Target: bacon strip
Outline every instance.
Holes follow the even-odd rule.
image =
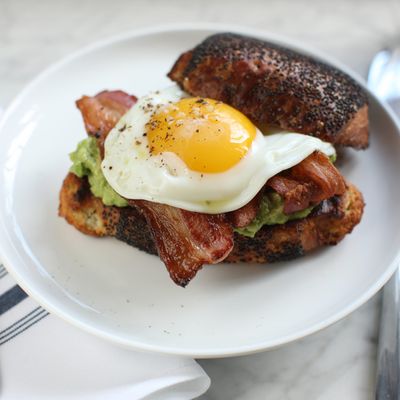
[[[165,264],[173,281],[180,286],[186,286],[204,264],[215,264],[226,258],[233,248],[233,231],[224,214],[213,215],[191,212],[157,203],[139,200],[129,202],[142,211],[151,229],[160,257]]]
[[[282,175],[277,175],[267,181],[267,185],[273,189],[283,198],[284,202],[284,213],[289,214],[303,210],[311,205],[311,199],[313,191],[313,186],[309,183],[302,183]]]
[[[214,264],[224,260],[233,248],[233,230],[225,215],[213,215],[190,212],[162,204],[145,201],[134,200],[129,203],[140,209],[146,218],[156,243],[160,258],[165,264],[173,281],[179,285],[184,286],[192,279],[205,263]],[[104,91],[93,97],[84,96],[76,102],[77,106],[81,111],[88,134],[96,137],[100,148],[102,157],[104,156],[104,142],[109,132],[123,115],[136,102],[136,98],[121,91]]]
[[[325,199],[329,198],[335,195],[342,195],[346,190],[346,185],[344,179],[338,170],[330,161],[328,157],[323,152],[316,151],[296,166],[292,167],[290,172],[292,177],[297,180],[301,180],[311,182],[316,188],[312,194],[311,201],[314,203],[318,203]]]
[[[109,132],[116,124],[119,120],[136,102],[137,98],[119,90],[117,91],[105,91],[98,93],[95,97],[84,96],[75,103],[81,112],[84,122],[86,130],[89,135],[97,138],[102,158],[104,155],[104,142]]]
[[[276,175],[266,183],[284,198],[284,212],[290,214],[294,212],[303,210],[308,207],[316,204],[335,195],[340,195],[344,193],[346,189],[345,181],[340,173],[325,154],[316,151],[300,163],[288,170],[285,175]]]
[[[262,191],[260,191],[251,201],[241,208],[228,213],[226,213],[232,225],[236,228],[241,228],[246,226],[250,224],[251,222],[256,216],[258,212],[262,196]]]

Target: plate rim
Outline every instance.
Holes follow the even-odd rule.
[[[125,339],[103,331],[54,306],[48,301],[47,296],[41,294],[30,288],[18,271],[13,266],[12,257],[5,250],[4,241],[7,235],[3,235],[7,230],[3,221],[0,221],[2,228],[0,235],[4,236],[0,244],[0,257],[3,264],[21,288],[25,291],[44,308],[71,324],[89,333],[126,348],[149,352],[198,358],[218,358],[252,354],[263,351],[274,349],[301,339],[327,328],[350,314],[361,306],[380,290],[400,265],[400,248],[382,276],[367,290],[357,298],[339,311],[307,328],[274,340],[260,341],[255,345],[237,346],[220,351],[216,349],[212,350],[186,349],[182,350],[177,346],[170,346],[144,343],[137,340]],[[400,134],[400,124],[394,113],[386,103],[377,98],[369,89],[361,76],[333,57],[309,45],[292,38],[270,32],[245,26],[230,24],[200,23],[189,23],[158,25],[140,29],[131,30],[96,41],[79,49],[51,64],[31,80],[14,98],[3,114],[0,120],[0,135],[8,119],[28,94],[49,75],[76,59],[95,50],[103,48],[119,42],[144,36],[163,33],[209,30],[217,32],[227,31],[256,36],[285,45],[317,58],[336,67],[348,74],[359,83],[369,96],[377,102],[397,129],[397,133]],[[15,250],[15,255],[19,254]]]

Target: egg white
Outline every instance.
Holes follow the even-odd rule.
[[[146,124],[150,119],[155,107],[178,101],[189,96],[175,85],[167,89],[155,92],[143,97],[125,114],[111,131],[105,142],[105,156],[101,166],[107,181],[118,194],[128,199],[141,199],[169,205],[191,211],[214,214],[233,211],[247,204],[260,190],[271,177],[299,163],[317,149],[330,157],[336,153],[332,145],[310,136],[291,132],[282,132],[264,136],[259,130],[247,154],[235,166],[224,172],[216,173],[202,173],[190,170],[178,156],[168,151],[156,156],[150,155],[147,137],[143,136]],[[223,157],[223,148],[220,155]]]

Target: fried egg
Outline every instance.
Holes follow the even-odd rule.
[[[143,97],[125,114],[111,131],[105,142],[105,154],[102,164],[102,170],[107,181],[118,194],[127,199],[140,199],[169,205],[191,211],[214,214],[233,211],[247,204],[260,190],[271,177],[299,163],[316,150],[322,151],[328,156],[333,156],[335,151],[332,145],[310,136],[291,132],[282,132],[265,135],[242,113],[228,105],[213,99],[190,97],[177,86],[173,86],[164,90],[151,93]]]

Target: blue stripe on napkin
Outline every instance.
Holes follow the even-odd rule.
[[[49,314],[46,310],[39,306],[22,316],[0,332],[0,345],[4,344],[20,334],[41,320]],[[0,294],[0,315],[5,313],[22,302],[25,299],[29,296],[17,285],[11,281],[5,280],[6,285],[2,285],[1,291],[4,292]],[[3,265],[0,264],[0,279],[6,276],[8,272]]]
[[[0,315],[4,313],[19,303],[23,300],[29,296],[18,286],[16,285],[10,289],[0,296]]]
[[[11,326],[4,330],[6,332],[0,336],[0,346],[4,344],[29,328],[41,320],[49,314],[48,312],[40,307],[37,308],[40,310],[30,317],[31,318],[26,319],[27,316],[24,317],[25,320],[21,324],[17,326],[13,329],[11,329]]]

